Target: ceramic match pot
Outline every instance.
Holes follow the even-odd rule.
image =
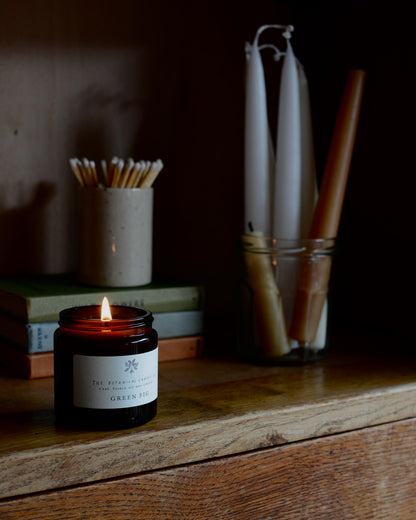
[[[153,218],[153,188],[125,189],[111,188],[83,187],[78,190],[78,259],[77,272],[79,281],[89,285],[112,287],[122,287],[144,285],[151,282],[152,274],[152,240]]]

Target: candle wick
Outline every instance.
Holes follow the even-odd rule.
[[[294,28],[292,25],[288,25],[285,30],[282,34],[282,36],[288,40],[290,40],[290,39],[292,35],[291,33],[293,32]]]
[[[249,60],[251,55],[252,47],[252,45],[248,42],[245,43],[245,48],[246,60]]]
[[[279,61],[281,56],[284,54],[274,45],[270,44],[264,44],[259,46],[259,51],[264,50],[262,49],[270,48],[274,50],[275,51],[273,59],[276,61]]]
[[[270,24],[272,25],[267,24],[269,25],[264,25],[259,28],[255,36],[254,43],[256,45],[258,45],[258,41],[261,34],[263,32],[268,29],[282,29],[285,31],[281,34],[287,39],[291,39],[291,34],[294,30],[294,26],[292,25],[288,25]]]

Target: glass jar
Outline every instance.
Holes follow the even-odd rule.
[[[242,236],[243,278],[241,299],[240,342],[240,353],[248,359],[277,364],[303,364],[324,359],[327,353],[327,336],[328,288],[335,245],[335,239],[293,239],[265,238],[261,233],[253,232]]]
[[[156,415],[158,386],[158,339],[156,331],[152,327],[153,317],[151,312],[140,308],[123,306],[111,306],[112,319],[103,321],[101,317],[101,307],[97,305],[68,308],[60,312],[59,326],[54,336],[55,410],[57,424],[72,427],[94,429],[119,429],[131,427],[146,423]]]

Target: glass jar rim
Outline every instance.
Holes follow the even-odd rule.
[[[261,234],[248,234],[241,235],[241,244],[244,252],[268,254],[280,256],[289,255],[313,254],[314,255],[332,255],[335,249],[336,238],[281,238],[264,236]]]
[[[105,326],[114,330],[124,330],[151,327],[154,318],[151,311],[137,307],[111,304],[111,308],[112,320],[101,320],[101,305],[92,305],[78,306],[62,310],[59,314],[59,326],[73,329],[84,330],[102,330]]]

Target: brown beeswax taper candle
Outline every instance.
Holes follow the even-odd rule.
[[[248,243],[244,253],[245,266],[247,279],[253,293],[253,304],[262,350],[262,355],[266,358],[270,358],[282,356],[286,354],[290,351],[290,347],[287,335],[281,297],[276,282],[272,266],[271,256],[267,254],[267,246],[262,232],[251,231],[242,238],[247,239]]]
[[[365,72],[354,68],[349,73],[339,109],[328,156],[322,180],[318,199],[310,231],[309,238],[335,238],[337,234],[350,166],[361,107],[365,78]],[[325,299],[331,267],[331,258],[318,258],[314,261],[308,262],[301,271],[289,336],[303,344],[314,341]]]

